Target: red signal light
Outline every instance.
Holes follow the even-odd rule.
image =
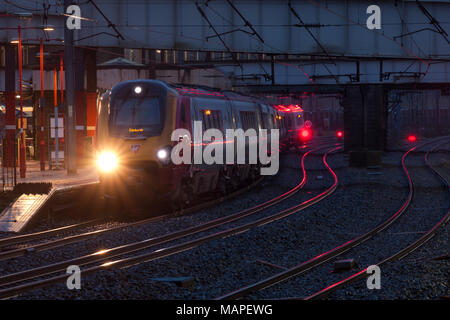
[[[407,139],[408,139],[409,142],[415,142],[417,139],[418,138],[414,135],[409,135]]]
[[[300,132],[300,138],[303,140],[308,140],[310,138],[311,134],[310,130],[306,129],[302,129]]]
[[[337,131],[336,135],[337,135],[338,138],[342,138],[343,136],[343,132],[341,131]]]

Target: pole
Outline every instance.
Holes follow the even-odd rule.
[[[20,100],[19,98],[20,104],[20,177],[25,179],[26,175],[25,142],[25,135],[23,125],[23,101],[22,78],[22,49],[21,42],[21,26],[18,26],[19,43],[18,45],[19,67],[19,84]]]
[[[5,104],[6,109],[5,120],[6,141],[4,151],[4,159],[3,166],[9,168],[13,168],[14,172],[14,179],[16,174],[15,149],[16,123],[15,96],[16,96],[15,89],[15,71],[16,65],[15,50],[14,46],[7,44],[5,47]],[[15,178],[14,180],[14,186],[15,184]]]
[[[61,105],[64,103],[64,72],[63,59],[63,55],[61,52],[60,57],[60,83]]]
[[[40,142],[40,169],[41,171],[45,171],[45,152],[44,131],[44,110],[45,104],[44,91],[43,68],[44,63],[42,62],[44,61],[43,56],[43,40],[41,37],[40,42],[40,133],[41,131],[40,136],[41,137]]]
[[[96,107],[97,103],[97,92],[96,61],[96,51],[92,50],[87,50],[85,58],[86,64],[86,73],[89,75],[86,80],[86,127],[87,137],[90,137],[92,145],[94,143],[93,140],[95,136],[95,132],[97,119],[97,111]]]
[[[272,85],[275,85],[275,72],[274,68],[275,58],[273,54],[271,57],[271,81]]]
[[[66,94],[66,157],[65,157],[67,172],[69,174],[74,174],[77,172],[76,163],[76,137],[74,123],[75,114],[74,113],[75,100],[74,89],[74,72],[80,72],[80,70],[74,70],[73,65],[74,61],[73,60],[73,30],[68,28],[67,27],[67,19],[70,18],[66,16],[64,34],[64,44],[65,48],[64,53],[65,64],[66,70],[65,74]],[[65,9],[72,4],[72,0],[64,0],[64,7]]]
[[[84,60],[84,49],[80,48],[74,48],[74,69],[79,71],[74,74],[75,103],[75,123],[76,135],[77,147],[76,145],[77,164],[81,164],[84,158],[85,144],[86,114],[86,93],[84,87],[84,71],[85,67]],[[91,76],[90,73],[88,78]]]
[[[54,119],[55,123],[54,127],[55,133],[55,169],[58,169],[59,152],[59,148],[58,125],[59,120],[58,115],[58,111],[57,90],[57,70],[58,69],[54,68]]]

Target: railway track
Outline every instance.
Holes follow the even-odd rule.
[[[121,225],[73,235],[47,241],[42,243],[34,244],[18,248],[7,248],[14,245],[25,244],[34,241],[47,238],[47,239],[65,232],[73,231],[77,229],[94,225],[103,219],[97,219],[68,226],[61,227],[49,230],[33,233],[16,236],[0,239],[0,249],[4,250],[0,254],[0,261],[23,256],[36,252],[40,252],[89,239],[110,233],[119,231],[125,228],[135,227],[160,221],[166,219],[183,215],[187,215],[197,211],[220,203],[234,198],[251,189],[260,183],[263,178],[261,178],[252,184],[236,191],[226,196],[215,199],[169,214],[161,215]]]
[[[104,220],[102,219],[96,219],[71,225],[33,233],[21,235],[0,239],[0,261],[26,255],[32,252],[39,252],[60,247],[66,245],[120,230],[124,228],[140,226],[148,223],[152,223],[176,216],[186,215],[231,199],[238,196],[254,187],[263,180],[261,178],[254,183],[238,190],[226,196],[211,200],[198,205],[175,212],[128,223],[118,226],[78,234],[61,238],[43,243],[29,245],[24,247],[16,248],[11,248],[11,246],[20,245],[43,239],[50,239],[65,233],[71,232],[80,228],[92,226]],[[312,149],[311,143],[303,145],[305,150]],[[324,144],[330,144],[330,139],[322,139]]]
[[[64,272],[69,265],[86,266],[82,271],[84,275],[115,267],[127,267],[137,264],[150,261],[188,250],[212,240],[231,236],[280,219],[300,211],[310,206],[331,194],[337,188],[337,177],[326,162],[327,155],[340,149],[340,147],[331,147],[323,156],[323,162],[334,177],[335,181],[333,185],[321,194],[293,207],[242,225],[195,239],[154,251],[117,260],[105,262],[109,259],[123,255],[132,253],[202,232],[257,213],[290,197],[301,189],[306,182],[307,176],[304,164],[305,157],[312,152],[324,149],[324,146],[307,152],[301,158],[303,177],[300,183],[289,191],[281,195],[255,207],[196,226],[159,237],[100,251],[89,255],[7,275],[0,277],[0,286],[4,287],[0,292],[0,298],[8,298],[27,291],[66,280],[66,275],[55,275],[60,272]],[[104,264],[91,266],[93,263],[103,263]],[[37,280],[44,276],[48,276],[43,280]],[[26,283],[18,284],[24,281],[29,281]]]
[[[379,267],[393,261],[402,259],[423,245],[435,235],[439,228],[449,221],[450,217],[450,208],[448,208],[446,214],[419,238],[390,256],[374,264]],[[305,298],[305,300],[321,299],[325,298],[334,292],[347,286],[359,280],[363,280],[370,275],[366,267],[358,272],[340,281],[336,282],[321,290],[316,292]],[[448,137],[444,142],[440,142],[425,153],[424,158],[424,162],[441,181],[446,191],[450,193],[450,183],[448,179],[432,166],[429,160],[429,154],[435,150],[438,147],[444,143],[449,143]]]
[[[405,200],[396,212],[386,220],[368,232],[361,235],[334,248],[326,252],[324,252],[314,257],[291,268],[282,271],[274,275],[262,280],[245,286],[221,296],[215,299],[221,300],[228,299],[239,299],[253,292],[261,290],[285,281],[291,278],[305,273],[357,246],[368,240],[378,233],[381,232],[387,228],[399,218],[407,209],[412,201],[413,193],[413,184],[409,173],[406,167],[405,158],[418,147],[413,147],[406,152],[402,157],[401,165],[408,181],[409,192]],[[444,139],[437,139],[423,144],[422,147],[431,144]],[[318,295],[319,298],[322,294]]]
[[[88,221],[66,226],[56,228],[43,231],[26,234],[19,235],[6,238],[0,239],[0,249],[9,247],[15,245],[26,243],[33,241],[39,240],[45,238],[61,233],[68,232],[75,230],[79,228],[86,227],[94,225],[103,219],[94,219]]]

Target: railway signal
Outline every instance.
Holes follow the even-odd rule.
[[[415,135],[411,134],[412,135],[409,135],[407,139],[408,139],[408,141],[412,143],[415,142],[416,142],[417,138]]]
[[[310,129],[303,128],[305,129],[300,130],[300,139],[303,141],[309,140],[311,137],[311,133]]]

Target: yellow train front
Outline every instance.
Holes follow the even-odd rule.
[[[119,83],[102,96],[99,108],[96,143],[97,161],[102,191],[105,198],[113,201],[115,209],[121,207],[129,208],[139,200],[162,202],[168,201],[177,207],[192,203],[201,196],[206,195],[225,194],[256,179],[260,172],[259,164],[187,164],[175,165],[171,163],[171,150],[176,142],[171,142],[171,134],[175,129],[182,128],[192,133],[193,121],[203,121],[203,129],[216,128],[223,132],[227,129],[243,129],[254,128],[257,132],[261,129],[279,129],[282,123],[277,118],[277,110],[251,97],[201,88],[189,88],[171,85],[155,80],[135,80]]]
[[[173,188],[172,180],[175,172],[169,167],[170,153],[170,137],[175,125],[177,102],[176,93],[167,86],[156,81],[128,81],[119,84],[102,96],[99,108],[96,145],[97,153],[97,164],[102,191],[106,198],[117,200],[126,205],[131,203],[138,198],[145,200],[154,200],[157,194],[170,193]]]

